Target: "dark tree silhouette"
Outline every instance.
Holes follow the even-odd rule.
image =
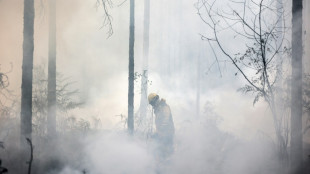
[[[20,128],[21,134],[21,144],[23,148],[25,139],[26,137],[31,139],[32,129],[32,85],[33,65],[33,61],[34,39],[34,0],[24,0],[24,29],[23,38],[24,36],[23,43],[23,57],[22,72],[21,103],[21,130]]]
[[[290,161],[291,173],[297,173],[301,169],[302,161],[302,114],[303,110],[302,97],[302,72],[303,74],[302,65],[302,57],[303,53],[302,36],[302,0],[293,0],[292,3],[292,59],[291,63],[292,68],[291,95],[291,141],[290,152],[291,156]]]
[[[130,18],[129,37],[129,65],[128,92],[128,130],[130,134],[133,134],[134,128],[134,49],[135,31],[134,33],[135,28],[134,21],[135,21],[134,16],[135,2],[134,0],[130,0]]]

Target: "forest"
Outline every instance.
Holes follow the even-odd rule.
[[[0,0],[0,174],[310,174],[310,1],[303,0],[139,0]]]

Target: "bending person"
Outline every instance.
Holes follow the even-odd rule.
[[[148,97],[149,104],[153,107],[155,115],[155,118],[156,132],[154,136],[158,141],[159,145],[159,150],[160,156],[164,159],[166,159],[173,151],[173,146],[174,132],[175,132],[173,120],[170,108],[165,99],[159,99],[158,95],[154,93],[150,93]]]

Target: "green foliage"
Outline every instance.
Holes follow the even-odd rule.
[[[143,74],[136,72],[134,74],[134,81],[137,82],[138,82],[139,79],[142,78]],[[152,85],[152,81],[151,80],[147,80],[147,83],[148,85]]]

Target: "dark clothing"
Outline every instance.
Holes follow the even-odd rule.
[[[154,108],[155,117],[156,131],[158,136],[161,137],[173,137],[174,135],[174,126],[173,119],[171,114],[170,107],[165,103],[167,102],[163,99],[161,99],[161,100]]]
[[[165,158],[170,155],[173,151],[173,146],[174,132],[175,132],[173,120],[170,109],[169,105],[167,105],[165,100],[161,99],[158,103],[158,104],[153,107],[154,109],[155,116],[156,132],[156,137],[158,140],[159,146],[159,150],[160,152],[162,157]]]

